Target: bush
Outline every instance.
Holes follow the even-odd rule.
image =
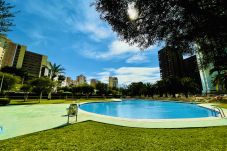
[[[9,104],[10,103],[10,99],[8,98],[0,98],[0,106],[4,106]]]

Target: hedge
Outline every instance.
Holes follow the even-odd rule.
[[[4,106],[9,104],[10,103],[10,99],[8,98],[0,98],[0,106]]]

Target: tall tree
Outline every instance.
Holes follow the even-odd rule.
[[[4,73],[0,72],[0,93],[4,91],[10,90],[14,88],[16,84],[20,82],[20,78],[16,76],[10,75],[12,74]]]
[[[213,62],[218,58],[222,58],[227,61],[227,21],[227,0],[96,0],[94,4],[102,19],[106,21],[111,25],[113,30],[117,32],[120,38],[131,44],[137,44],[142,48],[146,48],[159,42],[164,42],[166,46],[170,46],[175,48],[175,50],[192,54],[196,43],[198,51],[203,53],[203,64],[207,65],[211,62]]]
[[[189,77],[184,77],[180,79],[181,88],[179,92],[181,92],[186,96],[184,97],[188,98],[188,94],[190,93],[195,94],[195,93],[199,93],[199,88],[198,84],[195,83],[194,80]]]
[[[10,27],[14,25],[13,23],[13,19],[15,16],[14,14],[16,13],[14,12],[13,11],[14,6],[4,0],[0,0],[0,34],[4,34],[9,31],[10,31]]]
[[[52,66],[51,67],[52,75],[51,79],[54,80],[54,78],[55,78],[59,75],[64,73],[65,69],[61,66],[63,65],[58,65],[55,63],[50,65]]]
[[[26,79],[27,81],[29,76],[28,72],[23,69],[19,68],[21,69],[15,68],[17,67],[13,67],[5,66],[7,67],[3,67],[1,70],[1,72],[12,74],[17,76],[21,77],[22,81],[22,85]]]
[[[97,94],[102,95],[104,97],[108,92],[108,85],[104,83],[100,82],[98,82],[96,86]]]
[[[32,86],[28,84],[24,84],[20,89],[23,93],[24,91],[24,101],[27,101],[28,100],[28,96],[29,94],[32,90]]]
[[[39,98],[39,102],[41,101],[43,93],[46,92],[46,93],[50,93],[54,86],[54,82],[48,78],[40,77],[42,78],[38,78],[31,81],[30,83],[32,86],[32,91],[38,93],[40,95]]]

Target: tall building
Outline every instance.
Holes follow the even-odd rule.
[[[191,56],[183,60],[184,74],[185,77],[189,77],[193,79],[195,82],[196,83],[198,84],[200,90],[202,89],[202,85],[200,75],[198,64],[197,60],[196,55],[192,55],[194,56]]]
[[[86,84],[86,77],[83,75],[79,75],[78,77],[77,75],[76,81],[76,85],[81,85]]]
[[[43,57],[42,65],[41,76],[48,77],[50,77],[51,79],[52,75],[51,62],[47,61],[47,58],[44,58],[47,56]]]
[[[116,77],[109,77],[109,88],[117,88],[118,86],[118,78]]]
[[[98,82],[99,81],[95,79],[91,79],[90,84],[90,86],[94,87],[95,89],[96,87],[96,86]]]
[[[32,52],[28,51],[26,51],[24,57],[23,63],[22,65],[22,69],[25,69],[23,70],[28,71],[29,75],[36,77],[44,76],[46,75],[42,75],[42,68],[43,70],[46,67],[47,63],[47,56],[46,56]],[[45,71],[43,74],[46,74]]]
[[[6,66],[20,68],[22,67],[23,60],[26,49],[26,46],[21,45],[17,44],[16,44],[10,40],[3,36],[0,36],[1,46],[0,47],[0,67],[2,68]]]
[[[183,75],[183,58],[182,54],[181,54],[177,51],[176,51],[169,47],[168,47],[161,49],[158,53],[159,58],[160,70],[161,78],[164,79],[172,77],[182,77]]]
[[[2,51],[0,51],[0,58],[1,56],[0,62],[1,68],[5,67],[6,66],[18,68],[21,68],[22,66],[23,61],[25,52],[27,48],[26,46],[20,45],[15,43],[3,36],[0,36],[1,46],[0,45],[0,50],[4,50]]]
[[[196,55],[183,59],[183,55],[182,54],[167,47],[163,49],[158,52],[159,56],[160,72],[162,80],[163,79],[169,78],[172,77],[177,77],[179,78],[184,77],[188,77],[192,78],[198,85],[200,90],[201,89],[202,91],[202,87],[201,74],[199,69],[197,60]]]
[[[27,47],[22,45],[19,45],[19,43],[16,47],[16,52],[15,50],[13,61],[13,65],[12,66],[19,69],[20,68],[22,68],[23,63],[25,55],[25,54]]]
[[[5,52],[6,42],[7,39],[5,37],[1,36],[0,37],[0,68],[1,68],[4,56]]]

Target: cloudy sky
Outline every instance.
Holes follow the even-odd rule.
[[[88,79],[95,78],[107,83],[108,76],[118,76],[120,84],[127,84],[134,81],[135,82],[141,81],[146,82],[154,82],[160,78],[159,69],[158,57],[157,53],[160,48],[156,46],[151,46],[148,50],[142,51],[137,46],[130,46],[117,38],[117,34],[112,31],[110,25],[99,18],[99,14],[95,11],[94,7],[89,6],[93,0],[6,0],[15,5],[16,9],[21,11],[16,15],[15,22],[16,26],[12,29],[14,30],[7,35],[13,41],[27,46],[29,51],[40,53],[48,56],[49,60],[54,63],[61,64],[66,70],[66,75],[75,79],[77,75],[84,74]]]

